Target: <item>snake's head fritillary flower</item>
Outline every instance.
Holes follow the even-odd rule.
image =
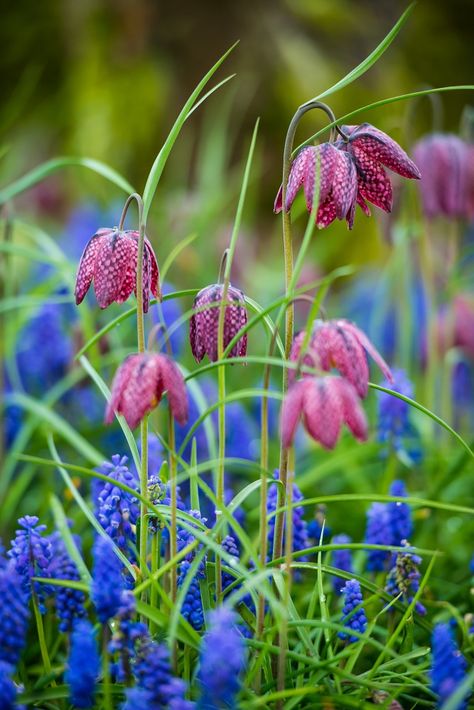
[[[335,376],[309,377],[299,380],[290,386],[282,406],[281,419],[281,431],[283,444],[286,448],[292,444],[298,424],[301,418],[307,431],[314,440],[320,442],[326,449],[332,449],[336,445],[342,425],[346,424],[352,433],[358,440],[363,441],[367,439],[367,423],[357,391],[348,380]]]
[[[464,293],[456,295],[451,305],[444,306],[440,311],[437,318],[437,336],[439,349],[444,353],[451,347],[457,347],[464,351],[469,357],[474,357],[474,298],[470,295]]]
[[[297,155],[291,166],[286,192],[285,211],[289,211],[299,189],[303,186],[308,212],[312,212],[314,196],[318,192],[318,209],[316,219],[317,227],[322,228],[327,227],[337,218],[341,220],[346,218],[351,228],[357,193],[357,175],[354,163],[350,156],[345,152],[340,150],[332,143],[325,143],[320,145],[305,147]],[[281,186],[274,203],[274,210],[277,214],[283,209]],[[315,187],[317,178],[319,183],[317,191]]]
[[[411,179],[421,179],[421,174],[416,164],[412,161],[401,147],[387,134],[368,123],[364,123],[357,126],[343,126],[342,131],[348,135],[348,142],[341,140],[336,143],[341,150],[347,150],[356,165],[358,185],[357,202],[366,215],[370,217],[370,210],[366,203],[366,200],[386,212],[391,212],[393,204],[393,194],[391,181],[384,169],[384,166],[403,177]]]
[[[109,425],[113,420],[115,413],[123,415],[132,430],[138,425],[145,415],[157,406],[166,390],[172,414],[179,424],[184,425],[188,417],[188,401],[183,377],[177,365],[168,357],[162,354],[152,353],[142,353],[128,356],[116,372],[112,387],[111,398],[107,407],[104,421]]]
[[[218,357],[218,327],[224,286],[220,284],[215,284],[202,289],[197,295],[193,303],[194,312],[190,320],[190,340],[192,352],[197,362],[201,362],[206,354],[212,362],[217,361]],[[224,350],[234,337],[247,323],[247,313],[244,294],[237,288],[229,286],[227,294],[224,317],[223,346]],[[247,349],[247,334],[245,333],[237,342],[229,353],[229,357],[245,357]]]
[[[419,140],[413,148],[413,154],[422,172],[422,177],[420,185],[422,205],[425,216],[430,219],[442,216],[449,218],[469,219],[473,217],[474,163],[472,146],[454,134],[432,133]]]
[[[285,210],[289,211],[299,189],[303,186],[308,212],[312,211],[314,195],[318,193],[319,204],[316,220],[318,228],[326,227],[336,219],[346,219],[350,230],[353,225],[357,203],[368,217],[371,213],[366,200],[387,212],[391,212],[393,201],[392,185],[384,167],[406,178],[419,179],[421,175],[419,169],[398,144],[384,132],[367,123],[356,126],[343,126],[341,130],[345,137],[331,143],[305,147],[297,155],[291,166],[286,193]],[[273,209],[277,213],[283,209],[282,188],[279,189]],[[318,178],[318,189],[314,188]]]
[[[367,395],[369,376],[369,370],[367,360],[367,353],[371,356],[386,377],[391,381],[392,377],[389,367],[364,333],[351,322],[342,319],[329,321],[315,320],[307,351],[301,363],[325,371],[329,371],[333,368],[338,369],[342,376],[355,387],[359,396],[363,398]],[[290,360],[295,361],[299,360],[306,333],[302,332],[295,337],[290,355]],[[290,380],[295,377],[295,370],[290,370]]]
[[[93,282],[98,305],[103,309],[114,302],[123,303],[130,297],[132,291],[137,295],[137,271],[139,232],[130,230],[125,231],[101,227],[86,245],[79,264],[76,280],[75,295],[77,306],[81,303]],[[150,291],[155,298],[160,298],[159,271],[155,254],[149,240],[145,238],[143,265],[143,311],[148,312]]]

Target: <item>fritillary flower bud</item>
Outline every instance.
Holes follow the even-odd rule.
[[[215,284],[202,289],[197,295],[193,303],[194,312],[190,320],[190,341],[192,352],[197,362],[201,362],[206,354],[213,363],[218,360],[218,327],[224,286],[220,284]],[[223,345],[224,349],[247,322],[247,313],[244,294],[239,289],[229,286],[227,294],[224,316]],[[247,350],[247,334],[244,334],[237,342],[229,353],[229,357],[245,357]]]
[[[423,212],[428,219],[439,217],[470,219],[474,216],[474,204],[472,199],[474,190],[474,170],[473,147],[454,134],[433,133],[424,137],[416,143],[413,149],[413,153],[422,173],[420,185]]]
[[[292,444],[298,423],[301,417],[307,431],[314,440],[322,444],[325,448],[332,449],[336,445],[342,425],[346,424],[352,433],[358,440],[363,441],[367,438],[367,422],[356,390],[350,382],[340,377],[334,376],[326,377],[310,377],[299,380],[290,387],[283,403],[281,417],[281,431],[283,444],[286,448]]]
[[[307,209],[311,213],[315,193],[319,194],[319,201],[316,219],[317,226],[321,228],[326,227],[336,219],[346,219],[349,229],[353,227],[356,205],[358,204],[366,215],[371,216],[366,200],[387,212],[392,211],[393,195],[390,179],[384,170],[384,166],[406,178],[420,179],[420,172],[415,164],[395,141],[386,134],[368,123],[357,126],[343,126],[341,130],[346,137],[331,143],[305,147],[297,155],[291,166],[286,193],[285,210],[289,211],[299,189],[304,186]],[[278,213],[283,209],[281,187],[274,204],[274,211]],[[315,190],[315,180],[319,181],[318,190]]]
[[[112,387],[111,398],[106,410],[105,421],[109,425],[113,420],[115,413],[123,415],[131,429],[135,428],[146,414],[157,406],[166,390],[173,417],[181,424],[185,424],[188,417],[188,401],[183,377],[177,365],[167,356],[155,353],[141,353],[128,356],[116,372]]]
[[[93,282],[98,305],[103,309],[114,302],[123,303],[130,297],[132,291],[137,295],[137,271],[139,232],[130,230],[124,231],[118,229],[100,228],[86,245],[79,264],[76,280],[75,295],[77,306],[81,303]],[[160,299],[159,270],[155,254],[149,240],[145,237],[143,264],[143,311],[147,313],[149,305],[149,293]]]
[[[367,360],[367,353],[371,356],[387,379],[392,379],[390,370],[385,361],[364,333],[351,322],[342,319],[329,321],[315,320],[307,351],[303,358],[302,363],[324,371],[329,371],[333,368],[337,368],[343,377],[353,385],[361,398],[365,397],[368,391],[369,371]],[[300,332],[294,340],[290,355],[290,360],[298,362],[306,332]],[[295,370],[290,370],[290,380],[295,377]]]

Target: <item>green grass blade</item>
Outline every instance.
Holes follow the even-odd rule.
[[[46,161],[9,185],[0,190],[0,205],[8,201],[37,184],[48,176],[61,169],[79,166],[86,167],[105,178],[127,193],[133,193],[135,191],[132,185],[116,171],[100,161],[91,158],[71,157],[60,157]]]
[[[146,182],[143,194],[143,219],[146,225],[147,218],[154,195],[169,155],[176,140],[182,128],[200,93],[217,70],[238,43],[234,43],[222,56],[207,73],[198,84],[186,102],[178,116],[165,142],[157,156],[153,164]]]
[[[320,100],[328,96],[345,87],[357,79],[369,70],[373,66],[389,47],[400,31],[414,8],[414,3],[411,3],[387,35],[373,51],[358,65],[353,69],[344,77],[331,87],[317,96],[315,100]]]
[[[61,536],[69,555],[76,565],[82,581],[88,585],[91,580],[91,575],[83,560],[78,548],[75,543],[69,527],[67,517],[60,501],[55,494],[51,494],[50,499],[50,505],[56,527],[61,534]]]

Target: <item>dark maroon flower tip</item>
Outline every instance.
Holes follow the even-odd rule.
[[[338,369],[342,376],[353,385],[360,397],[365,398],[368,390],[369,373],[366,352],[372,357],[381,370],[385,377],[391,380],[392,376],[389,367],[362,331],[353,324],[345,320],[327,321],[316,320],[314,324],[307,351],[302,362],[317,369],[329,372],[333,368]],[[289,360],[295,361],[299,360],[305,332],[298,334],[294,340]],[[289,376],[291,382],[294,378],[295,374],[293,369]]]
[[[218,331],[220,308],[222,300],[223,284],[215,284],[202,289],[197,295],[193,303],[194,312],[190,320],[190,342],[193,355],[198,363],[207,355],[211,361],[218,361]],[[239,289],[229,286],[226,301],[230,304],[225,306],[224,321],[223,344],[225,349],[234,337],[247,324],[247,314],[244,295]],[[229,353],[229,357],[245,357],[247,349],[247,334],[244,334],[237,342]]]
[[[129,355],[118,369],[115,375],[112,387],[111,397],[105,413],[105,421],[108,425],[113,421],[115,413],[123,415],[132,430],[140,423],[144,416],[158,405],[164,392],[167,391],[171,412],[180,425],[186,423],[188,416],[188,401],[183,377],[177,365],[165,355],[153,353]]]
[[[281,415],[281,434],[284,447],[288,447],[292,444],[298,423],[301,418],[307,431],[313,439],[326,448],[332,449],[337,443],[342,425],[346,424],[351,432],[357,439],[362,441],[367,438],[367,425],[366,418],[356,391],[349,381],[336,376],[326,377],[308,377],[294,383],[289,389],[283,403]]]
[[[92,282],[93,284],[98,304],[102,310],[114,302],[121,303],[127,300],[132,292],[136,292],[136,276],[138,253],[138,231],[120,231],[116,229],[100,229],[87,244],[80,261],[77,274],[75,292],[76,304],[80,304],[84,298]],[[155,297],[159,297],[159,276],[158,265],[151,244],[146,239],[144,254],[143,281],[143,302],[144,312],[148,311],[150,290]]]

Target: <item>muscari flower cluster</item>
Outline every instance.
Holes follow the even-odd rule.
[[[430,676],[431,682],[431,688],[437,697],[437,708],[441,708],[451,697],[466,677],[467,664],[466,660],[460,651],[454,638],[452,630],[448,624],[440,623],[434,627],[432,638],[432,664]],[[456,710],[466,710],[470,692],[469,688],[456,706]]]
[[[199,563],[197,569],[194,573],[189,585],[181,610],[183,616],[197,631],[202,628],[204,621],[204,615],[199,581],[205,578],[205,568],[207,556],[205,556]],[[178,576],[177,583],[179,589],[190,573],[191,564],[195,558],[196,554],[203,546],[199,545],[189,552],[178,565]],[[196,539],[192,531],[182,528],[178,531],[177,542],[178,552],[193,543]],[[187,513],[205,526],[207,522],[206,518],[202,518],[199,511],[191,510]]]
[[[429,219],[441,217],[471,221],[474,216],[474,149],[472,145],[453,134],[436,132],[428,135],[417,142],[413,148],[413,155],[421,171],[420,189],[424,214]]]
[[[347,632],[339,631],[338,637],[350,643],[354,643],[358,641],[359,637],[354,635],[353,631],[363,634],[367,627],[367,620],[365,612],[362,605],[363,601],[360,584],[357,580],[353,579],[347,581],[342,590],[344,602],[341,622],[346,628]]]
[[[283,207],[283,192],[281,187],[275,201],[274,211],[278,213],[283,209],[289,211],[299,189],[303,186],[308,212],[312,212],[314,196],[318,194],[318,205],[316,215],[316,225],[321,228],[329,226],[335,219],[346,220],[349,228],[353,227],[356,205],[359,205],[366,215],[371,216],[366,200],[388,213],[392,210],[393,196],[391,182],[385,171],[384,166],[406,178],[419,179],[421,175],[417,167],[397,143],[386,134],[368,123],[357,126],[342,126],[340,130],[342,137],[333,143],[328,142],[315,146],[307,146],[298,153],[291,166],[286,192],[285,204]]]
[[[377,392],[378,400],[378,439],[381,443],[397,452],[406,454],[409,460],[418,463],[422,456],[418,433],[410,418],[410,405],[403,400],[384,392]],[[413,385],[403,370],[398,369],[392,372],[392,381],[385,380],[381,385],[412,399],[413,397]]]
[[[98,618],[104,624],[118,613],[122,602],[122,592],[125,587],[125,581],[122,572],[122,564],[116,555],[110,540],[99,535],[95,541],[93,549],[94,564],[93,569],[93,579],[91,589],[91,598],[94,604]]]
[[[350,549],[337,549],[332,551],[332,566],[350,574],[353,573],[352,553]],[[332,576],[332,584],[334,592],[338,595],[342,593],[342,586],[344,583],[344,579],[338,576]],[[333,537],[332,543],[341,545],[351,543],[352,541],[351,537],[345,534],[340,534]]]
[[[97,469],[99,473],[107,475],[110,480],[106,481],[99,479],[94,479],[92,490],[95,508],[95,513],[97,518],[107,534],[125,554],[130,554],[130,547],[135,541],[135,528],[140,512],[139,500],[130,493],[117,486],[115,482],[126,485],[138,492],[139,488],[139,482],[136,473],[129,470],[127,464],[128,460],[126,456],[113,455],[111,461],[106,461]]]
[[[117,658],[117,661],[113,668],[113,676],[120,682],[130,683],[132,674],[132,664],[135,657],[138,644],[148,638],[148,633],[147,626],[141,622],[135,621],[136,609],[136,601],[133,592],[129,590],[122,590],[120,604],[115,616],[115,621],[112,638],[109,644],[108,649],[111,654]]]
[[[31,583],[31,578],[35,576],[40,577],[47,577],[51,576],[50,568],[53,555],[51,540],[43,534],[46,529],[46,525],[39,525],[39,519],[35,516],[25,516],[17,520],[21,528],[17,530],[15,537],[11,542],[11,548],[7,554],[13,560],[14,568],[22,580],[22,588],[28,599],[34,589],[40,611],[45,614],[44,597],[50,592],[50,588],[38,582]]]
[[[295,505],[292,509],[293,537],[293,552],[301,551],[306,549],[310,546],[307,529],[307,524],[303,517],[304,515],[304,506]],[[267,514],[270,515],[276,511],[278,506],[278,487],[273,484],[269,486],[267,501]],[[273,514],[268,523],[268,548],[270,555],[273,548],[276,518]],[[304,496],[298,486],[294,482],[292,495],[294,504],[304,500]],[[299,556],[298,560],[303,562],[308,560],[307,556]],[[274,478],[278,480],[278,471],[274,471]],[[286,535],[285,528],[284,529],[284,535]]]
[[[419,582],[421,575],[419,567],[422,561],[421,557],[411,552],[408,542],[405,539],[401,544],[408,549],[406,552],[400,552],[394,555],[392,559],[392,567],[388,574],[386,582],[385,589],[389,594],[395,598],[401,595],[401,600],[408,604],[412,602],[415,595],[419,588]],[[426,609],[418,599],[415,603],[415,610],[418,614],[422,615],[426,614]]]
[[[410,539],[413,529],[410,506],[402,501],[386,503],[372,503],[367,512],[367,524],[365,536],[365,542],[375,545],[400,546],[403,540]],[[389,551],[381,550],[369,550],[367,557],[367,571],[379,571],[386,570],[390,560],[391,555]],[[405,485],[402,480],[395,480],[390,487],[390,495],[403,498],[407,496]]]
[[[69,587],[57,586],[54,593],[56,607],[56,611],[59,621],[59,630],[65,632],[71,632],[77,619],[83,618],[86,614],[84,603],[86,599],[84,592],[80,590]],[[69,555],[63,540],[59,532],[55,532],[49,538],[53,547],[52,556],[52,561],[50,567],[50,573],[52,578],[63,580],[80,581],[80,576],[76,565]],[[79,551],[80,545],[80,538],[74,535],[74,543]]]
[[[281,430],[283,446],[287,447],[292,444],[300,417],[311,437],[330,450],[337,443],[342,425],[346,424],[354,436],[363,442],[367,437],[367,422],[359,399],[366,396],[368,389],[369,373],[366,353],[370,354],[387,378],[391,378],[390,370],[383,359],[364,334],[353,324],[343,320],[324,322],[316,319],[311,332],[306,353],[301,352],[306,335],[303,331],[295,337],[290,355],[291,361],[327,372],[336,367],[343,377],[332,375],[321,377],[306,373],[294,382],[294,374],[289,378],[293,380],[283,403],[281,417]]]
[[[69,687],[71,703],[78,708],[93,708],[97,681],[100,671],[100,659],[94,629],[89,621],[82,619],[75,623],[71,636],[71,644],[69,657],[65,673],[65,680]]]
[[[198,706],[204,710],[210,710],[210,708],[231,708],[236,707],[237,696],[241,687],[241,675],[245,666],[245,643],[243,638],[236,627],[237,618],[235,613],[223,605],[209,614],[209,628],[202,641],[199,666],[197,678],[202,694]]]

